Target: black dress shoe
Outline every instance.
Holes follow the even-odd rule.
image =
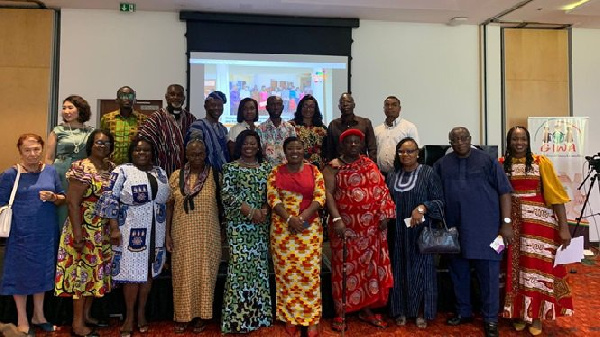
[[[498,323],[494,322],[484,322],[484,326],[485,336],[488,337],[497,337],[499,336],[498,327]]]
[[[463,324],[469,323],[473,321],[473,317],[463,317],[459,315],[455,316],[450,318],[446,321],[447,325],[453,326],[457,326]]]

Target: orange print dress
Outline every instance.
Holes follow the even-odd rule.
[[[302,233],[292,234],[288,228],[286,220],[273,213],[270,234],[271,249],[276,281],[276,318],[281,321],[295,325],[307,326],[317,324],[322,314],[321,285],[320,278],[323,235],[323,227],[317,211],[307,220],[309,225]],[[289,172],[284,164],[275,167],[268,178],[267,196],[269,207],[274,208],[277,204],[282,203],[289,215],[297,216],[314,201],[318,201],[322,208],[325,202],[325,187],[323,177],[320,171],[312,164],[304,163],[302,171],[295,173]]]

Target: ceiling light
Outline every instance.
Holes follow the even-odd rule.
[[[588,0],[582,0],[563,6],[561,9],[566,11],[567,12],[571,11],[584,4],[590,1]]]

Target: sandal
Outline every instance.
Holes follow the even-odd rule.
[[[139,332],[143,334],[148,332],[149,328],[147,324],[142,324],[138,325],[138,328]]]
[[[174,330],[174,333],[179,334],[184,333],[187,327],[187,323],[176,323],[173,330]]]
[[[120,330],[120,337],[131,337],[132,335],[132,331],[130,330]]]
[[[290,336],[293,337],[294,337],[297,335],[298,331],[298,327],[295,325],[288,323],[286,323],[285,328],[286,333]]]
[[[526,326],[526,323],[524,321],[516,320],[512,322],[513,328],[514,326],[515,331],[519,332],[524,330]]]
[[[536,336],[540,335],[542,332],[542,330],[543,329],[532,326],[529,326],[528,330],[531,335]]]
[[[398,326],[405,326],[407,322],[406,316],[400,316],[395,319],[395,324]]]
[[[344,322],[342,321],[341,317],[335,317],[332,321],[332,327],[331,325],[332,330],[338,332],[347,331],[348,329],[348,325]]]
[[[195,333],[199,333],[203,332],[206,328],[207,326],[206,322],[202,321],[203,320],[198,320],[194,326],[193,328],[193,332]]]
[[[315,324],[308,327],[307,332],[307,336],[310,337],[316,337],[320,336],[319,329],[318,325]]]
[[[427,323],[426,319],[422,317],[418,317],[417,319],[416,317],[416,326],[419,328],[425,328],[427,327]]]
[[[373,326],[381,328],[386,328],[387,326],[387,322],[385,322],[380,314],[373,314],[369,316],[365,316],[362,312],[359,315],[359,319],[372,325]]]

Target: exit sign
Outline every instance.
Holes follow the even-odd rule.
[[[134,3],[120,3],[120,11],[123,12],[135,12],[136,6]]]

